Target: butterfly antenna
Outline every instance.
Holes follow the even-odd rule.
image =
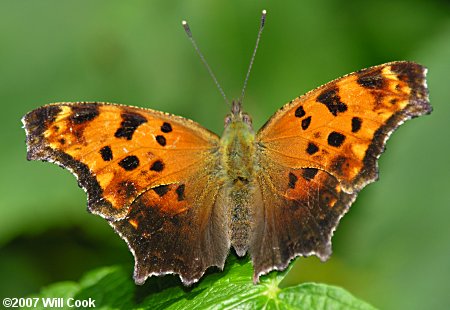
[[[263,9],[259,29],[255,46],[250,62],[249,66],[244,83],[240,99],[239,101],[242,103],[244,98],[245,91],[249,77],[254,61],[255,57],[258,47],[261,36],[265,23],[267,11]]]
[[[201,52],[198,47],[192,35],[192,33],[188,24],[187,21],[183,20],[182,25],[185,31],[195,50],[203,63],[207,69],[210,75],[214,81],[218,89],[222,95],[225,101],[229,106],[230,104],[221,86],[218,81],[209,65]]]

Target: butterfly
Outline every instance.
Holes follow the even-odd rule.
[[[230,113],[226,116],[224,131],[221,138],[192,120],[154,110],[115,104],[95,102],[56,103],[43,106],[28,113],[21,119],[26,130],[27,159],[53,162],[67,169],[77,177],[79,185],[88,193],[88,211],[103,217],[127,243],[135,258],[134,281],[141,285],[152,275],[177,274],[186,286],[198,281],[209,267],[223,268],[231,247],[238,256],[250,255],[254,269],[254,283],[258,282],[260,276],[274,270],[284,270],[294,257],[315,255],[324,261],[331,255],[331,238],[339,222],[363,187],[377,179],[377,161],[391,133],[406,120],[431,112],[425,78],[426,68],[414,62],[400,61],[388,63],[351,73],[317,88],[289,102],[271,117],[256,133],[249,115],[243,111],[241,101],[233,101]]]

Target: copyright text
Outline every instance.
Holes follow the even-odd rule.
[[[4,298],[2,302],[5,308],[33,308],[37,307],[52,308],[60,308],[64,307],[75,308],[96,308],[95,300],[91,298],[80,300],[82,299],[66,298],[47,298],[43,297],[39,298],[37,297],[33,298],[29,297],[30,298]]]

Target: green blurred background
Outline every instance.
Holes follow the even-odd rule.
[[[247,1],[238,0],[152,1],[49,1],[1,0],[0,5],[0,127],[1,142],[0,215],[0,297],[23,297],[55,281],[79,279],[83,273],[96,267],[115,264],[126,264],[132,274],[133,259],[125,244],[102,218],[86,213],[86,197],[71,174],[52,164],[26,161],[25,135],[19,119],[28,111],[49,102],[98,100],[147,107],[189,117],[220,135],[227,107],[195,53],[179,23],[186,18],[202,50],[229,97],[239,96],[253,46],[262,8],[268,9],[267,22],[246,94],[245,108],[253,117],[257,129],[284,103],[317,86],[352,71],[394,60],[414,60],[429,67],[429,85],[433,114],[406,123],[389,140],[387,153],[380,158],[380,181],[363,190],[349,213],[343,219],[333,239],[334,255],[324,265],[315,258],[299,259],[288,279],[289,283],[316,281],[340,286],[378,307],[388,309],[438,309],[450,306],[450,86],[450,7],[448,1],[381,0],[375,1]]]

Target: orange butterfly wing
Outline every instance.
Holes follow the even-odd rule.
[[[195,282],[209,266],[223,266],[229,247],[229,241],[220,215],[222,206],[216,202],[221,181],[217,169],[219,138],[196,123],[183,118],[152,110],[126,106],[98,103],[60,103],[43,106],[27,114],[23,120],[27,134],[28,159],[54,162],[71,171],[88,194],[88,211],[105,217],[128,244],[135,257],[135,281],[142,284],[148,276],[155,274],[178,273],[185,284]],[[172,251],[166,251],[169,245]]]
[[[358,191],[377,178],[377,159],[383,151],[389,135],[401,124],[408,119],[432,112],[425,80],[426,68],[411,62],[393,62],[355,72],[324,85],[290,102],[277,112],[260,130],[257,135],[260,171],[257,176],[262,196],[259,203],[264,215],[257,218],[255,234],[251,244],[256,279],[271,269],[284,269],[294,256],[315,254],[325,260],[331,252],[331,236],[338,222],[355,198]]]

